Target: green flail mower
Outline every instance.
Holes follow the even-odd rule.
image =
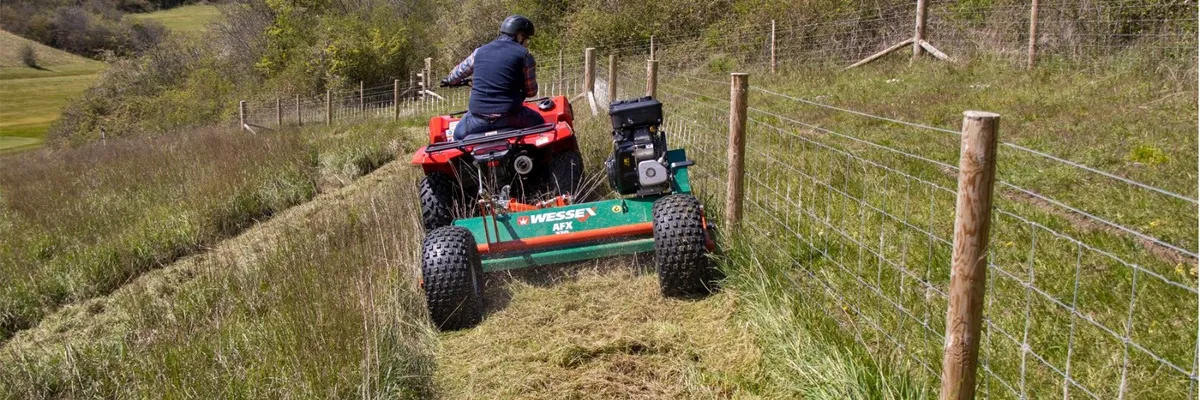
[[[570,107],[563,98],[550,99],[554,103],[565,103],[566,118],[559,114],[555,128],[493,132],[454,143],[434,143],[419,150],[414,162],[434,159],[437,153],[453,149],[460,165],[449,171],[473,170],[473,179],[448,189],[462,194],[476,188],[476,196],[460,203],[476,203],[479,217],[454,219],[448,226],[430,226],[423,243],[422,282],[431,318],[441,330],[466,329],[479,323],[483,316],[483,273],[510,270],[638,253],[653,253],[662,295],[670,297],[695,297],[710,293],[717,275],[706,254],[714,249],[713,228],[706,219],[701,203],[692,194],[687,167],[694,164],[682,149],[666,150],[666,133],[661,131],[662,104],[650,97],[613,103],[609,110],[613,126],[613,155],[604,163],[609,185],[621,198],[574,204],[575,193],[551,193],[552,198],[528,205],[510,196],[511,186],[497,186],[495,177],[513,175],[512,170],[531,171],[529,160],[557,160],[556,154],[539,154],[535,145],[540,141],[549,149],[568,138],[571,145],[556,152],[576,152]],[[562,176],[549,164],[546,178]],[[447,129],[446,117],[435,117],[434,122]],[[578,190],[578,181],[556,186]],[[423,203],[424,210],[437,208]]]

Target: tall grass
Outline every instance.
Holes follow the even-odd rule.
[[[251,224],[308,199],[318,192],[318,184],[343,182],[371,170],[391,158],[397,132],[360,128],[331,135],[283,132],[254,136],[222,129],[202,129],[171,136],[111,141],[71,149],[39,151],[0,159],[0,266],[0,341],[28,327],[59,306],[108,293],[142,273],[164,265],[243,230]]]
[[[11,383],[5,395],[18,398],[167,397],[218,398],[345,398],[349,397],[426,398],[431,392],[433,338],[416,281],[420,242],[412,238],[421,231],[412,183],[419,171],[394,169],[388,179],[371,181],[369,189],[351,190],[317,200],[317,207],[301,206],[204,255],[148,275],[109,297],[77,306],[70,317],[75,327],[91,325],[100,329],[42,333],[41,337],[18,336],[0,354],[0,380]]]

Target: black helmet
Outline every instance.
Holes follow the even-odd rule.
[[[500,33],[515,37],[517,34],[522,33],[529,37],[535,36],[534,35],[535,30],[532,21],[525,17],[520,15],[513,15],[506,18],[503,22],[500,28]]]

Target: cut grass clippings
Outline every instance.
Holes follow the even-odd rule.
[[[239,232],[251,224],[310,198],[322,187],[336,187],[393,159],[400,143],[412,139],[411,130],[388,124],[367,124],[350,128],[284,131],[255,136],[229,129],[206,129],[160,137],[109,141],[61,151],[43,151],[0,158],[0,186],[4,208],[0,218],[0,232],[7,239],[0,243],[0,288],[0,341],[32,325],[56,307],[107,293],[139,275]]]

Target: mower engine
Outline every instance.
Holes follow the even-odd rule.
[[[670,176],[665,155],[667,151],[665,134],[659,130],[663,119],[662,103],[648,96],[643,98],[620,101],[611,104],[609,113],[613,129],[613,152],[605,165],[610,186],[622,195],[635,194],[639,197],[663,194],[671,191]]]

